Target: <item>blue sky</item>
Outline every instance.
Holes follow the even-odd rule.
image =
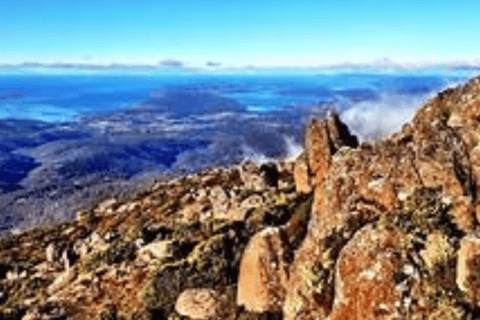
[[[0,64],[18,64],[22,62],[108,64],[114,63],[133,64],[155,64],[163,60],[178,60],[188,67],[204,67],[207,61],[221,63],[222,67],[263,66],[314,66],[347,62],[366,63],[385,58],[401,63],[429,63],[463,61],[473,63],[479,62],[480,24],[480,0],[469,0],[460,2],[423,0],[385,1],[370,0],[358,1],[340,0],[336,1],[228,0],[219,1],[165,0],[150,1],[142,0],[60,0],[0,0]]]

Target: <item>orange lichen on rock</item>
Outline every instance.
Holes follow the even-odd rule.
[[[67,287],[56,295],[56,300],[67,306],[70,311],[69,319],[94,319],[103,311],[113,311],[119,314],[140,314],[146,312],[145,308],[138,296],[139,292],[148,276],[148,269],[136,269],[131,272],[124,275],[116,274],[116,269],[111,269],[104,274],[94,275],[84,275],[78,278]]]
[[[395,232],[388,230],[380,232],[367,225],[359,231],[355,235],[342,250],[336,263],[335,290],[335,300],[330,319],[335,320],[345,319],[354,320],[385,319],[392,319],[395,315],[399,316],[395,302],[401,298],[395,288],[395,275],[401,265],[398,253],[394,248],[399,236]]]

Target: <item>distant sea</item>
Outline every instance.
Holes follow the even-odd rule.
[[[16,72],[0,74],[0,231],[35,223],[44,219],[62,220],[72,216],[75,210],[105,194],[118,194],[148,178],[157,177],[235,163],[247,159],[267,161],[295,156],[301,150],[304,126],[312,117],[323,117],[329,111],[336,111],[353,132],[362,140],[375,139],[396,130],[413,115],[416,108],[439,91],[475,75],[470,72],[435,70],[412,72],[377,72],[371,71],[353,72],[275,71],[232,73],[159,73],[37,74]]]
[[[333,72],[326,73],[308,72],[275,72],[204,74],[187,73],[173,74],[164,73],[156,74],[65,74],[59,75],[37,74],[0,74],[0,118],[34,119],[45,121],[71,121],[82,115],[134,107],[160,90],[177,89],[208,90],[222,96],[234,99],[252,111],[270,111],[298,104],[309,104],[323,102],[348,102],[352,105],[363,101],[376,100],[377,95],[408,96],[414,95],[421,96],[471,76],[471,72],[448,72],[440,70],[404,73],[354,72],[345,73]]]

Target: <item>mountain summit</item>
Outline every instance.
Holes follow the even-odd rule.
[[[61,224],[38,227],[4,239],[0,243],[0,319],[322,319],[337,320],[392,319],[478,319],[480,312],[480,239],[478,232],[480,217],[480,78],[475,78],[461,86],[441,92],[419,109],[411,122],[404,125],[401,131],[379,141],[359,143],[335,114],[309,122],[305,135],[304,152],[295,160],[260,165],[249,161],[227,168],[218,168],[154,183],[131,195],[102,201],[88,210],[78,212],[76,220]]]

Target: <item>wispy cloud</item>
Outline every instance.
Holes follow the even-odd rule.
[[[68,69],[85,70],[151,70],[160,69],[159,66],[143,64],[124,64],[114,63],[106,65],[99,64],[79,63],[47,63],[29,62],[25,62],[20,64],[0,64],[0,69],[6,70],[13,69],[43,68],[48,69],[55,69],[64,70]]]
[[[476,61],[456,61],[433,63],[398,63],[387,57],[370,62],[360,63],[347,61],[342,63],[306,66],[293,66],[265,67],[251,64],[242,66],[223,66],[221,62],[207,61],[204,66],[194,66],[187,64],[180,60],[176,59],[165,59],[153,64],[114,63],[106,64],[87,62],[58,62],[50,63],[30,61],[15,64],[13,63],[6,63],[0,64],[0,70],[41,69],[64,70],[111,71],[136,71],[175,70],[187,72],[218,71],[251,71],[274,70],[309,70],[313,71],[332,70],[386,70],[401,71],[431,69],[440,68],[440,69],[457,71],[480,71],[480,60]]]
[[[182,61],[174,59],[167,59],[159,62],[160,67],[161,66],[168,67],[172,67],[179,68],[183,66],[184,64]]]
[[[317,68],[329,70],[342,70],[346,69],[355,70],[366,70],[370,69],[377,70],[388,70],[401,71],[410,70],[433,69],[457,70],[473,71],[480,70],[480,61],[465,61],[433,62],[412,62],[398,63],[388,57],[383,57],[385,58],[375,60],[367,63],[345,62],[337,64],[321,65]]]
[[[219,62],[207,61],[205,65],[208,67],[219,67],[223,64]]]

